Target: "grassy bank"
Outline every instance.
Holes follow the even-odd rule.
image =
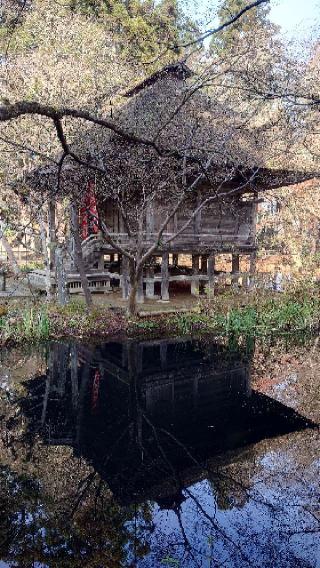
[[[60,307],[54,304],[47,304],[43,302],[31,303],[11,302],[6,305],[0,306],[0,345],[18,344],[24,341],[37,341],[65,337],[85,338],[100,337],[106,337],[124,332],[127,326],[126,318],[121,313],[100,306],[88,311],[81,300],[74,300],[64,307]]]
[[[196,308],[187,313],[182,313],[169,316],[165,314],[161,317],[136,320],[129,324],[129,333],[164,334],[195,335],[210,334],[214,336],[235,337],[247,336],[252,337],[266,337],[287,332],[314,330],[320,328],[320,290],[318,286],[312,285],[304,285],[287,291],[283,293],[275,293],[271,291],[258,290],[251,292],[241,292],[231,290],[227,293],[211,298],[204,296],[200,297]]]
[[[5,306],[0,306],[0,344],[20,343],[24,341],[35,341],[63,337],[90,338],[102,338],[122,333],[127,333],[132,336],[195,335],[208,334],[227,337],[265,337],[285,332],[312,330],[318,329],[320,325],[320,303],[319,288],[315,286],[304,286],[279,294],[261,290],[249,293],[230,292],[213,298],[201,297],[195,309],[187,313],[169,315],[165,313],[161,316],[128,320],[123,311],[97,305],[89,312],[81,300],[74,300],[64,308],[43,303],[20,304],[12,302]]]
[[[172,325],[181,333],[209,332],[218,335],[228,336],[232,335],[237,337],[244,336],[265,337],[283,332],[290,332],[317,329],[320,324],[320,303],[319,286],[304,286],[281,293],[260,290],[248,294],[230,293],[216,298],[200,300],[196,313],[184,314],[174,318]]]

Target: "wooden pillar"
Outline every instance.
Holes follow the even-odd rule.
[[[0,291],[5,291],[6,289],[6,272],[4,271],[0,271]]]
[[[208,281],[208,285],[209,293],[214,296],[214,276],[215,260],[215,256],[214,254],[210,254],[208,258],[208,265],[207,269]]]
[[[199,259],[200,259],[199,255],[192,255],[192,275],[193,273],[191,284],[191,294],[197,296],[199,295]]]
[[[252,251],[250,255],[250,259],[249,278],[249,289],[253,289],[255,284],[255,280],[254,276],[256,272],[256,251]]]
[[[232,281],[233,285],[234,285],[238,284],[240,269],[240,258],[239,254],[232,254]]]
[[[154,276],[154,267],[151,263],[150,265],[146,267],[146,279],[147,277],[146,286],[146,298],[150,299],[154,299],[154,291],[155,287]]]
[[[175,254],[177,253],[173,254],[173,259],[172,257],[173,262],[173,266],[178,266],[179,260],[179,254]]]
[[[121,267],[121,278],[122,298],[123,300],[127,300],[129,295],[129,262],[127,257],[126,256],[122,256]]]
[[[162,256],[161,271],[161,297],[163,301],[169,301],[169,255],[166,251]]]
[[[208,255],[202,255],[201,258],[201,272],[204,272],[202,273],[207,274],[208,266]]]
[[[98,263],[98,270],[103,272],[104,270],[104,255],[103,252],[100,256]]]
[[[136,299],[137,303],[141,304],[144,303],[144,299],[143,280],[143,270],[142,272],[139,279],[138,284],[136,296]]]
[[[70,212],[71,230],[74,238],[75,250],[75,260],[78,271],[80,275],[81,284],[87,306],[92,306],[92,299],[91,292],[89,287],[89,283],[86,272],[85,267],[82,248],[81,243],[79,223],[78,210],[75,204],[71,204],[70,208]]]
[[[232,254],[232,274],[239,273],[240,269],[240,258],[239,254]]]

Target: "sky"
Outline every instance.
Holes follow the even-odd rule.
[[[281,26],[283,32],[291,36],[298,35],[309,35],[311,29],[318,24],[318,32],[319,34],[320,20],[320,0],[273,0],[271,3],[271,11],[270,18],[277,24]]]
[[[273,22],[281,27],[281,33],[285,34],[290,39],[308,37],[312,34],[314,38],[316,34],[320,35],[320,0],[270,0],[271,9],[270,18]],[[182,0],[182,6],[184,3],[187,7],[187,12],[191,13],[193,17],[202,19],[208,8],[211,14],[219,4],[219,0]],[[317,32],[313,31],[317,24],[318,26]],[[213,21],[211,21],[208,27],[211,27]],[[249,5],[250,0],[247,0]]]

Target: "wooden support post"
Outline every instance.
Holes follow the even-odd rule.
[[[255,280],[254,276],[256,271],[256,251],[253,251],[250,255],[250,264],[249,275],[250,273],[249,280],[249,289],[253,289],[255,285]]]
[[[239,254],[232,254],[232,282],[233,286],[236,286],[237,285],[239,280],[240,266],[240,258]]]
[[[162,256],[161,271],[161,297],[163,301],[169,301],[169,255],[166,251]]]
[[[138,304],[144,303],[144,299],[143,280],[143,270],[139,278],[136,296],[136,300]]]
[[[104,270],[104,256],[103,252],[100,256],[99,260],[98,261],[98,270],[103,272]]]
[[[129,264],[128,259],[126,256],[122,256],[121,267],[121,278],[122,298],[123,300],[127,300],[129,296]]]
[[[240,269],[240,258],[239,254],[232,254],[232,274],[239,273]]]
[[[208,258],[208,266],[207,270],[208,280],[208,289],[210,294],[214,296],[214,276],[215,260],[215,256],[214,254],[210,254]]]
[[[146,298],[150,299],[154,299],[155,282],[154,281],[154,269],[153,265],[150,264],[146,269],[146,276],[148,280],[147,279],[146,286]]]
[[[173,262],[173,266],[178,266],[179,260],[179,254],[175,254],[177,253],[173,254],[172,260]]]
[[[199,295],[199,262],[200,256],[198,255],[192,255],[192,268],[193,278],[191,282],[191,294],[197,296]]]
[[[201,255],[201,271],[202,273],[207,274],[208,268],[208,255]]]
[[[6,290],[6,272],[4,271],[0,271],[0,291],[4,291],[3,292]]]
[[[92,304],[92,298],[86,273],[81,243],[79,223],[78,214],[78,210],[75,204],[71,204],[70,208],[70,212],[71,230],[74,238],[75,248],[75,260],[78,271],[80,275],[81,284],[82,288],[84,294],[87,307],[90,307]]]

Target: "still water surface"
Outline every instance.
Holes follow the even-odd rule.
[[[55,341],[30,352],[3,353],[1,372],[1,478],[0,567],[166,567],[313,567],[320,566],[319,533],[318,432],[314,424],[291,408],[251,388],[250,374],[252,353],[228,350],[220,345],[182,340],[138,341],[126,340],[95,345]]]

